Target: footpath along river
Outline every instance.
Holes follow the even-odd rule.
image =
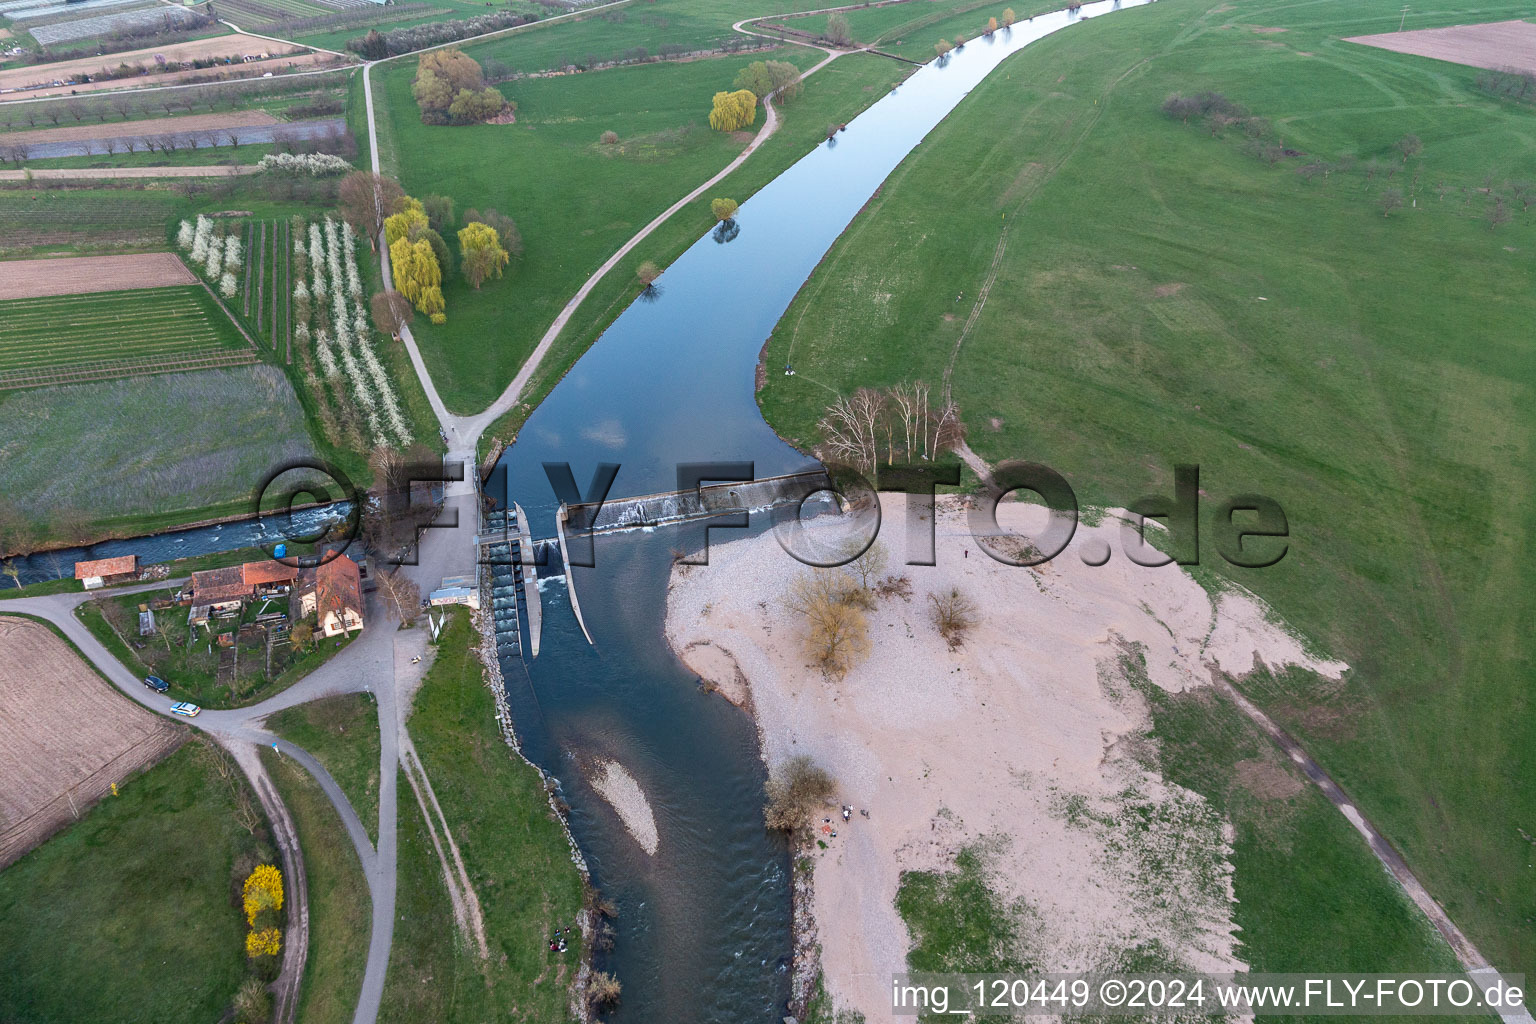
[[[696,679],[671,655],[662,632],[673,549],[702,545],[701,525],[602,535],[595,542],[595,566],[569,568],[594,644],[589,647],[570,612],[565,581],[552,575],[541,583],[545,607],[541,655],[529,665],[503,662],[509,700],[527,755],[557,777],[572,808],[571,824],[600,888],[619,907],[617,948],[599,960],[623,982],[623,999],[614,1019],[626,1022],[780,1022],[789,993],[791,863],[784,842],[765,833],[761,811],[764,776],[754,725],[744,712],[699,691]],[[1150,0],[1105,0],[1017,24],[924,67],[746,202],[737,214],[738,234],[728,242],[706,234],[665,272],[654,292],[632,303],[535,411],[488,481],[487,494],[523,505],[535,537],[552,537],[557,504],[543,464],[567,463],[583,489],[600,462],[620,465],[609,499],[675,489],[678,463],[751,462],[757,478],[809,468],[807,458],[778,439],[759,414],[754,394],[754,368],[763,342],[825,252],[901,160],[991,71],[1031,42],[1085,20]],[[648,797],[660,836],[655,854],[647,853],[585,780],[605,759],[622,763]],[[733,534],[715,530],[716,544]]]

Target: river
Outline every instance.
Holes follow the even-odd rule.
[[[697,525],[600,536],[593,568],[569,568],[595,645],[588,646],[570,612],[564,579],[545,579],[542,654],[528,666],[503,664],[511,706],[528,755],[559,778],[596,883],[619,907],[617,948],[599,961],[623,983],[623,999],[614,1019],[629,1022],[779,1022],[786,1009],[790,947],[789,858],[785,843],[764,831],[761,813],[763,772],[754,725],[744,712],[699,691],[696,679],[670,654],[662,634],[672,550],[700,546],[703,528]],[[486,493],[522,503],[535,536],[552,536],[556,504],[543,463],[568,463],[582,488],[602,461],[621,465],[609,498],[675,489],[679,462],[751,461],[757,478],[809,468],[806,457],[782,442],[762,420],[754,396],[755,364],[765,339],[828,248],[901,160],[995,67],[1029,43],[1079,21],[1148,0],[1104,1],[1020,23],[923,68],[743,204],[736,217],[740,234],[725,244],[706,234],[670,266],[654,290],[628,307],[535,411],[494,472]],[[584,770],[605,757],[625,765],[648,795],[661,838],[657,853],[648,856],[585,781]]]

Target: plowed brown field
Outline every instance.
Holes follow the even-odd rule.
[[[1418,55],[1475,67],[1498,70],[1509,69],[1536,73],[1536,24],[1515,20],[1509,21],[1350,37],[1347,41],[1407,54]]]
[[[197,279],[173,253],[161,252],[131,255],[0,261],[0,295],[13,299],[164,287],[194,284]]]
[[[81,814],[115,784],[171,753],[186,737],[186,729],[143,708],[113,690],[69,646],[42,623],[14,616],[0,616],[0,869],[9,864]]]

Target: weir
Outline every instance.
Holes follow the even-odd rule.
[[[522,658],[521,622],[527,620],[529,627],[529,651],[532,658],[538,655],[542,621],[541,600],[533,567],[534,551],[526,522],[520,507],[514,504],[511,510],[502,509],[486,513],[482,519],[482,530],[475,540],[480,551],[482,607],[487,607],[492,617],[497,653],[502,656]]]
[[[594,534],[667,525],[728,514],[763,510],[779,506],[799,503],[812,494],[834,488],[825,469],[818,469],[742,482],[702,483],[693,489],[661,492],[595,503],[574,503],[566,506],[565,528],[568,535]]]

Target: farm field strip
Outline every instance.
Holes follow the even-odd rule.
[[[57,368],[25,369],[0,372],[0,390],[7,390],[110,381],[123,378],[161,374],[177,374],[203,370],[229,369],[249,365],[260,361],[252,349],[242,351],[210,352],[153,360],[105,360]]]
[[[178,31],[195,16],[184,8],[158,6],[147,8],[138,8],[37,27],[31,30],[34,39],[44,46],[93,38],[136,27],[147,27],[162,21]]]
[[[31,260],[0,261],[0,293],[18,301],[52,297],[45,305],[49,308],[61,308],[65,302],[62,296],[95,294],[137,289],[157,289],[174,285],[195,283],[195,278],[173,253],[162,252],[112,256],[39,259]],[[19,305],[11,308],[20,310],[25,307]]]
[[[109,358],[162,362],[169,356],[222,356],[245,347],[236,329],[200,285],[164,289],[0,301],[0,371],[48,371]]]

